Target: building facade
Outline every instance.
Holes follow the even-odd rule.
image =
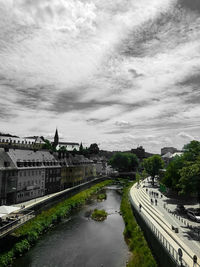
[[[77,185],[90,180],[96,177],[96,167],[95,163],[91,160],[88,159],[81,155],[77,155],[71,156],[73,155],[69,155],[66,157],[62,157],[58,160],[61,166],[61,188],[64,189]]]
[[[54,192],[60,190],[61,168],[58,162],[50,152],[46,151],[42,151],[18,149],[5,149],[0,148],[0,191],[1,193],[0,198],[0,202],[4,204],[19,203],[35,198],[41,197],[45,194]]]
[[[22,148],[35,149],[41,149],[42,147],[45,143],[41,138],[37,136],[33,137],[16,137],[4,136],[0,136],[0,146],[3,147],[19,148],[24,149]]]

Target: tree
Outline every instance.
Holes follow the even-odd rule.
[[[184,149],[184,159],[188,161],[195,161],[198,157],[199,155],[200,157],[200,142],[195,140],[194,140],[189,143],[190,144],[185,145],[183,149]]]
[[[139,172],[136,172],[136,177],[135,175],[138,186],[140,182],[140,181],[142,178],[142,177]]]
[[[157,155],[153,155],[155,156],[152,156],[146,159],[144,159],[143,164],[145,171],[151,176],[152,180],[152,184],[154,185],[154,182],[155,176],[159,174],[159,170],[163,168],[164,166],[164,162],[161,157],[162,156]]]
[[[49,140],[45,139],[44,140],[45,144],[43,144],[42,148],[45,149],[52,150],[50,151],[55,151],[55,149],[52,145],[52,144]]]
[[[92,154],[98,154],[99,152],[99,148],[97,144],[95,143],[94,143],[90,145],[89,149],[89,153]]]
[[[129,153],[118,152],[114,154],[109,161],[109,163],[113,168],[119,170],[117,171],[122,171],[126,172],[133,171],[138,167],[139,161],[135,154]]]
[[[173,158],[173,159],[169,164],[166,169],[166,171],[163,179],[162,180],[163,184],[167,185],[166,186],[175,190],[178,191],[178,189],[177,184],[178,184],[181,177],[180,171],[184,166],[185,163],[184,158],[183,156],[177,156]]]
[[[82,153],[83,152],[83,148],[82,141],[79,147],[79,152]]]
[[[196,162],[184,167],[180,170],[180,175],[181,177],[179,181],[178,186],[180,189],[179,195],[180,194],[194,193],[197,194],[199,202],[200,204],[200,157],[199,157]]]

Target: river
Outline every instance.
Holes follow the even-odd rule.
[[[114,189],[106,189],[107,198],[104,202],[91,201],[77,212],[72,215],[70,219],[64,221],[59,224],[40,239],[33,248],[23,256],[15,261],[14,266],[19,267],[70,267],[125,267],[128,256],[128,248],[123,237],[124,223],[122,218],[119,213],[120,207],[121,197]],[[104,209],[110,214],[104,222],[98,222],[86,217],[87,211],[95,209]]]

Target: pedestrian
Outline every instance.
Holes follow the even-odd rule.
[[[161,193],[160,198],[162,198],[163,197]]]
[[[155,199],[155,205],[157,205],[157,199]]]
[[[141,212],[142,205],[140,203],[139,206],[139,211]]]
[[[153,204],[153,199],[151,197],[151,204]]]
[[[146,189],[146,194],[148,191],[148,189]]]

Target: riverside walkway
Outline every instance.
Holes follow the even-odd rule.
[[[177,216],[173,211],[172,206],[166,205],[167,201],[167,198],[159,192],[158,188],[152,187],[150,182],[146,179],[138,185],[134,184],[130,191],[130,199],[132,204],[138,211],[146,223],[151,229],[155,235],[167,250],[169,254],[177,264],[181,266],[192,267],[200,267],[200,239],[199,232],[193,233],[195,229],[200,230],[200,223],[196,223],[181,217]],[[180,248],[182,252],[182,259],[181,261],[178,252]],[[195,254],[197,257],[197,263],[194,263],[193,258]]]
[[[11,222],[9,222],[0,228],[0,239],[7,235],[8,235],[15,231],[16,229],[35,217],[34,210],[35,206],[40,205],[44,205],[48,202],[55,199],[56,197],[64,195],[68,192],[78,189],[85,185],[89,185],[91,183],[96,182],[94,181],[99,182],[103,179],[105,179],[105,177],[97,177],[91,180],[75,186],[64,190],[37,198],[24,202],[12,205],[21,209],[18,212],[13,215],[14,214],[7,215],[8,218],[13,216],[17,214],[19,218],[13,218]]]

